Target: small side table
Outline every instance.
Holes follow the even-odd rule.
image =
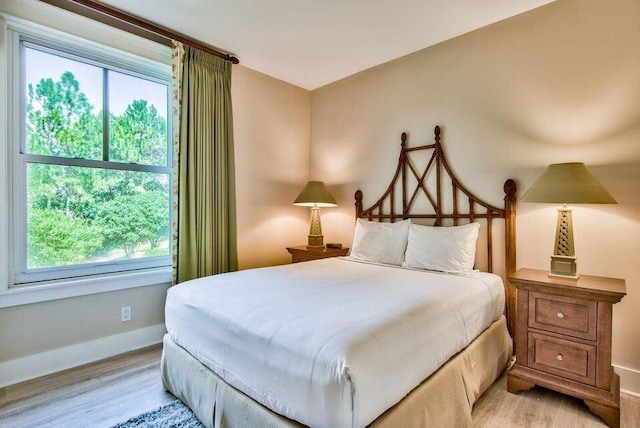
[[[514,393],[529,389],[537,385],[582,399],[592,412],[599,416],[611,427],[620,427],[620,396],[619,377],[613,370],[611,363],[612,333],[612,306],[626,295],[625,281],[620,279],[582,275],[577,281],[549,276],[547,271],[528,269],[520,269],[508,279],[517,290],[517,315],[515,336],[516,350],[516,363],[507,375],[507,391]]]
[[[307,248],[307,246],[294,246],[292,247],[286,247],[287,251],[291,254],[292,259],[292,263],[295,263],[320,259],[334,257],[345,256],[348,254],[349,248],[336,249],[323,247],[317,248]]]

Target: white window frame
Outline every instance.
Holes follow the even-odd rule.
[[[30,47],[118,72],[162,83],[167,85],[167,133],[170,140],[172,125],[171,118],[171,73],[170,66],[58,32],[10,21],[8,26],[6,45],[8,69],[8,89],[9,125],[7,130],[9,195],[7,199],[12,201],[13,209],[8,212],[9,224],[8,264],[10,271],[7,286],[9,290],[31,288],[35,290],[58,285],[80,284],[87,280],[102,282],[111,277],[115,280],[131,274],[138,279],[147,271],[155,282],[160,277],[170,279],[171,255],[100,263],[92,263],[28,270],[27,266],[26,229],[27,214],[26,193],[26,163],[32,162],[84,167],[95,167],[104,169],[136,171],[168,174],[171,189],[172,153],[170,142],[167,143],[167,166],[143,165],[99,160],[73,159],[26,153],[26,112],[24,88],[23,42]],[[139,286],[150,285],[148,280],[138,281]],[[170,207],[172,196],[170,191]]]

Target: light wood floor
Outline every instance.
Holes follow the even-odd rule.
[[[159,345],[5,388],[0,389],[0,427],[107,427],[172,401],[174,397],[163,389],[159,373],[161,349]],[[512,395],[506,391],[506,376],[502,375],[475,405],[473,412],[473,427],[556,427],[560,428],[579,427],[605,427],[600,419],[589,412],[581,401],[542,388],[538,388]],[[622,428],[640,428],[640,398],[621,394]]]

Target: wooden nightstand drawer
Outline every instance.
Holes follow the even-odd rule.
[[[597,333],[596,325],[597,313],[597,302],[595,301],[531,292],[529,300],[529,316],[528,323],[529,327],[585,339],[595,341]]]
[[[595,385],[596,381],[595,375],[596,363],[596,347],[591,345],[571,341],[536,333],[529,333],[528,337],[529,345],[529,366],[532,368],[590,385]]]

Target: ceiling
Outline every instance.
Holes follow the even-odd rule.
[[[101,0],[106,4],[234,54],[242,65],[309,90],[317,88],[353,74],[436,44],[443,41],[549,3],[555,0],[298,0],[136,0]]]

